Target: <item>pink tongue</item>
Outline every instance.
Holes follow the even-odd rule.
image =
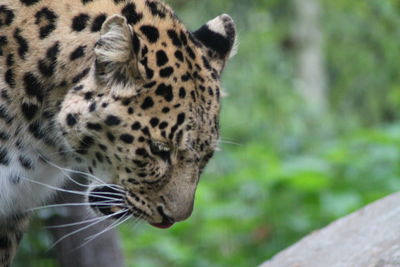
[[[154,226],[154,227],[162,229],[166,229],[170,228],[173,224],[173,223],[157,224],[153,224],[151,223],[150,225]]]

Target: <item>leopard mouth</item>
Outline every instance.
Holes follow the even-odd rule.
[[[126,200],[124,195],[119,188],[108,185],[104,186],[97,187],[90,192],[88,198],[89,203],[91,208],[96,212],[102,215],[107,216],[111,219],[119,219],[124,217],[131,216],[138,218],[143,218],[143,214],[136,208],[127,209]],[[161,218],[161,222],[153,222],[149,219],[147,219],[148,223],[154,227],[161,229],[167,229],[171,227],[175,224],[175,220],[166,214],[162,206],[157,206],[157,212]]]
[[[157,206],[157,211],[158,211],[162,218],[162,222],[160,223],[148,223],[151,225],[157,228],[162,229],[167,229],[173,226],[175,222],[172,218],[166,215],[162,207],[160,205],[158,208]]]

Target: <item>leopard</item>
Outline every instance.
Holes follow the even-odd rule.
[[[221,75],[227,63],[236,50],[237,42],[236,25],[228,14],[219,15],[193,31],[189,30],[166,3],[156,0],[75,0],[63,1],[41,0],[0,0],[0,266],[11,266],[20,242],[27,229],[33,209],[48,202],[75,172],[86,175],[88,182],[84,200],[93,212],[108,219],[137,218],[159,228],[167,228],[186,219],[192,214],[196,189],[202,172],[218,147],[220,131],[219,120],[223,93]]]

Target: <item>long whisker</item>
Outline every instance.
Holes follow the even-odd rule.
[[[120,206],[122,207],[126,205],[122,203],[106,203],[102,202],[104,203],[73,203],[61,204],[57,204],[42,206],[29,209],[28,211],[33,211],[48,208],[64,207],[79,206],[89,206],[93,205],[98,206]]]
[[[86,196],[87,194],[80,191],[69,190],[60,188],[43,183],[33,180],[23,176],[18,176],[21,178],[32,183],[39,185],[41,185],[50,189],[51,189],[62,192],[69,193],[73,194]]]
[[[219,143],[224,144],[228,144],[233,145],[242,146],[244,145],[233,141],[224,140],[220,140]]]
[[[96,221],[102,218],[107,217],[110,215],[104,215],[106,216],[96,217],[82,221],[78,222],[71,223],[59,225],[53,226],[49,226],[45,227],[46,229],[61,228],[74,226],[82,224],[91,222]]]
[[[75,249],[78,249],[82,247],[91,242],[101,235],[117,227],[128,220],[129,218],[130,220],[130,216],[123,216],[111,224],[106,228],[100,232],[85,239],[86,241],[82,244]]]
[[[122,187],[116,184],[112,184],[110,187],[110,185],[105,183],[99,178],[89,173],[79,171],[65,168],[61,167],[50,161],[45,157],[40,157],[50,165],[62,171],[78,174],[84,175],[95,180],[100,183],[100,184],[111,188],[117,191],[124,192]],[[82,186],[87,186],[89,185],[84,185],[76,181],[70,177],[69,178],[74,182]]]
[[[51,247],[52,248],[53,248],[59,243],[63,240],[70,236],[71,236],[86,229],[91,227],[101,222],[106,220],[107,219],[122,213],[124,213],[128,211],[127,209],[123,210],[122,210],[116,213],[111,214],[102,218],[100,216],[99,220],[96,221],[88,225],[81,228],[70,233],[65,235],[56,241]]]

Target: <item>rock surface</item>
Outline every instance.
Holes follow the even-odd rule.
[[[400,267],[400,193],[396,193],[369,205],[349,215],[334,222],[322,229],[314,232],[304,238],[292,246],[276,255],[270,260],[261,265],[261,267],[344,267]]]

